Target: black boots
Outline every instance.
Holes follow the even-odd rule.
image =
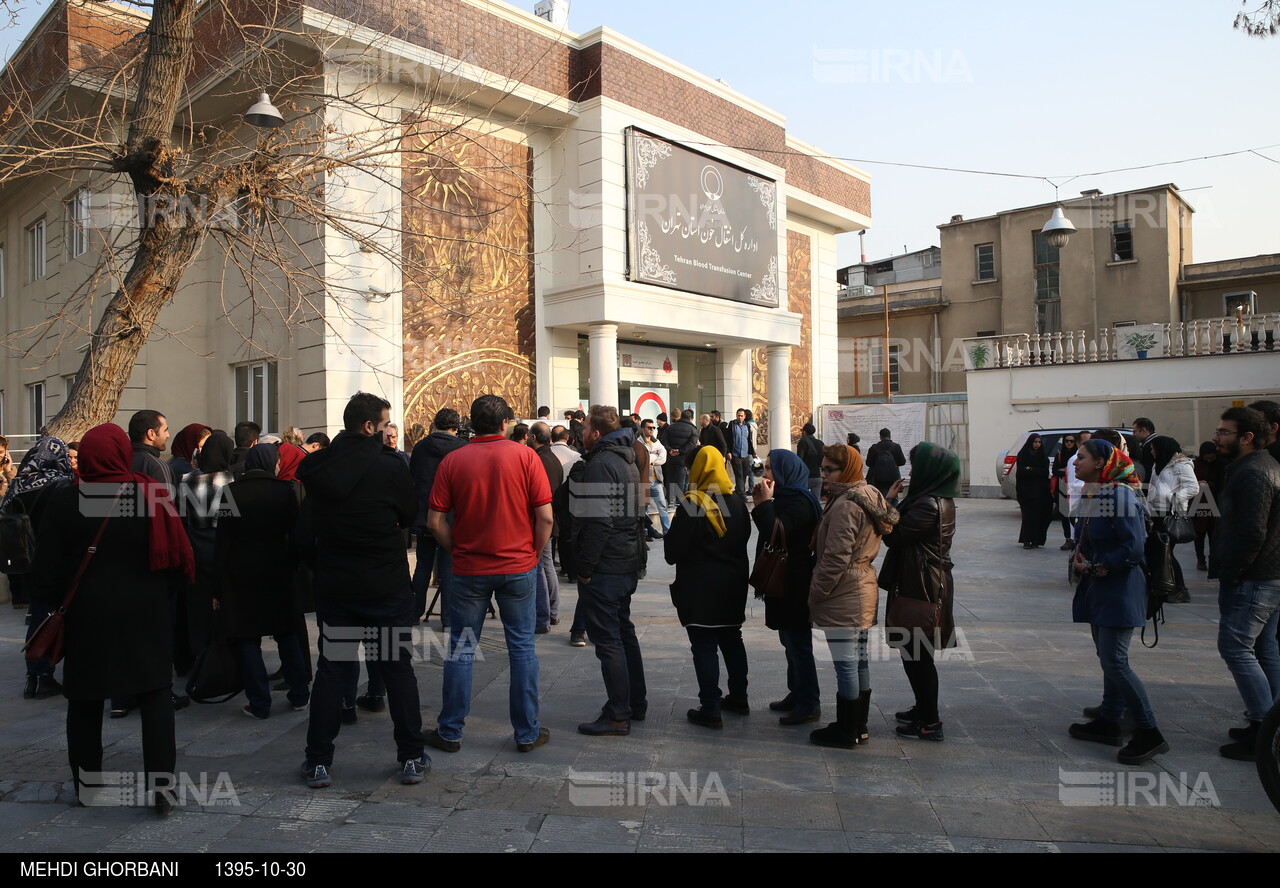
[[[853,749],[858,743],[859,736],[856,728],[861,697],[857,699],[848,699],[837,696],[837,721],[823,728],[812,731],[810,735],[811,742],[817,745],[830,748]]]
[[[1170,748],[1157,727],[1145,728],[1138,727],[1135,731],[1129,743],[1121,749],[1117,756],[1117,760],[1121,763],[1131,765],[1141,764],[1159,754],[1168,752]]]
[[[861,692],[858,700],[854,726],[857,744],[865,744],[869,741],[868,728],[869,712],[871,693],[870,689]]]
[[[1090,742],[1095,742],[1118,747],[1124,744],[1124,734],[1121,724],[1098,717],[1085,724],[1071,724],[1068,732],[1071,737]]]
[[[1229,732],[1233,742],[1220,747],[1220,754],[1227,758],[1239,761],[1256,762],[1256,749],[1261,726],[1261,722],[1250,721],[1247,728],[1232,728]]]

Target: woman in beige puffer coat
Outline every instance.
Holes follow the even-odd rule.
[[[839,444],[824,447],[821,469],[827,501],[815,538],[816,563],[810,584],[809,605],[813,626],[825,630],[837,678],[837,721],[811,733],[811,741],[821,746],[850,749],[866,741],[870,699],[868,642],[869,630],[876,622],[879,599],[877,576],[872,564],[878,553],[882,536],[891,532],[899,517],[895,509],[887,504],[882,494],[865,481],[862,455],[850,446]]]

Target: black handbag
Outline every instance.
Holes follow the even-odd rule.
[[[1174,544],[1179,544],[1193,542],[1196,536],[1192,520],[1188,515],[1174,511],[1165,520],[1165,529],[1170,541]]]
[[[781,521],[776,518],[769,541],[761,548],[749,579],[750,585],[755,589],[757,597],[778,599],[786,596],[788,548],[785,529]]]
[[[7,575],[19,575],[29,572],[35,557],[35,536],[30,519],[23,506],[21,511],[0,515],[0,573]],[[21,507],[22,501],[15,496],[12,503]]]
[[[244,682],[238,653],[231,640],[222,635],[220,617],[215,613],[209,642],[198,656],[187,678],[186,693],[194,702],[214,704],[228,701],[244,690]]]

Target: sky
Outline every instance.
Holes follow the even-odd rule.
[[[874,260],[939,244],[936,226],[957,213],[969,218],[1070,197],[1093,187],[1108,193],[1173,182],[1194,208],[1193,261],[1206,261],[1280,251],[1280,114],[1276,113],[1275,87],[1280,81],[1280,38],[1252,39],[1231,28],[1240,0],[1082,0],[1069,4],[979,1],[888,4],[863,0],[736,0],[571,1],[569,29],[581,33],[603,24],[787,116],[788,133],[872,174],[873,225],[866,236],[867,258]],[[0,55],[7,57],[48,4],[27,1],[19,25],[0,33]],[[1125,172],[1095,173],[1267,147],[1233,156]],[[858,238],[852,234],[839,237],[841,266],[858,261]],[[891,164],[1014,173],[1033,178],[965,174]],[[519,0],[515,5],[532,10],[535,0]]]

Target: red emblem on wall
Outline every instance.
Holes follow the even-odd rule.
[[[673,365],[671,360],[669,356],[664,358],[664,361],[662,367],[663,371],[670,374],[673,370]]]

